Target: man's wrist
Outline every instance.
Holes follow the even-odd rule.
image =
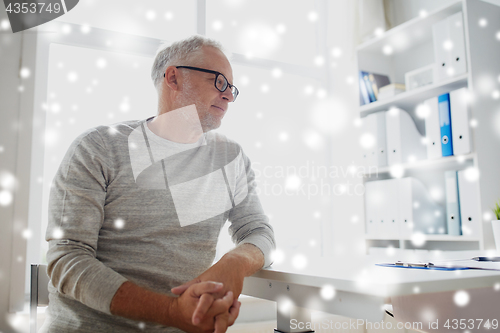
[[[248,276],[249,271],[244,258],[237,254],[231,253],[226,253],[217,264],[221,263],[230,267],[231,267],[232,272],[241,275],[242,278]]]
[[[177,303],[177,299],[164,294],[159,294],[143,288],[127,281],[119,288],[112,300],[110,308],[112,314],[140,321],[155,322],[167,326],[175,326],[175,316]]]
[[[225,254],[221,259],[225,261],[233,267],[236,271],[240,272],[243,277],[249,276],[253,274],[262,268],[264,264],[264,256],[259,248],[252,244],[245,243],[241,245],[233,250]]]
[[[175,321],[176,316],[174,314],[179,313],[178,304],[178,298],[176,297],[168,297],[165,299],[164,308],[164,321],[161,323],[166,326],[170,326],[177,327],[177,323]]]

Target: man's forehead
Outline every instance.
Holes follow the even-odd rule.
[[[226,76],[228,80],[232,81],[232,68],[226,56],[219,50],[213,47],[205,47],[202,49],[203,55],[201,58],[201,66],[207,69],[214,70],[220,72]]]

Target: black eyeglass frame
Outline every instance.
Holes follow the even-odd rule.
[[[215,88],[221,92],[222,92],[226,91],[228,87],[232,90],[233,86],[235,89],[234,94],[231,90],[233,97],[233,101],[231,102],[234,102],[239,94],[239,91],[237,87],[229,83],[229,82],[226,77],[222,73],[215,71],[196,67],[188,66],[176,66],[176,68],[183,68],[197,71],[209,73],[217,75],[216,76],[214,82],[214,84]],[[217,86],[217,80],[219,76],[220,75],[224,78],[227,83],[227,85],[225,89],[224,90],[220,90]],[[164,76],[165,78],[165,74],[164,72]]]

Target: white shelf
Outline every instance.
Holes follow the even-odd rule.
[[[426,241],[479,241],[479,239],[466,236],[458,236],[446,235],[427,234],[426,236],[425,234]],[[399,241],[411,241],[411,238],[404,238],[406,237],[401,238],[397,237],[387,238],[388,237],[382,235],[380,236],[369,235],[365,235],[365,239],[368,240],[376,240]]]
[[[462,1],[457,1],[451,4],[427,14],[427,16],[414,18],[386,32],[381,36],[370,40],[362,44],[357,47],[357,52],[365,52],[377,54],[383,54],[382,50],[384,46],[388,45],[392,46],[394,53],[403,52],[428,40],[430,35],[432,37],[432,25],[462,10]]]
[[[453,169],[461,169],[464,165],[468,164],[472,164],[476,154],[466,154],[468,155],[453,156],[443,157],[439,159],[431,160],[424,160],[416,161],[412,163],[401,164],[400,166],[405,170],[430,170],[441,171]],[[391,166],[384,166],[372,171],[371,169],[364,173],[365,176],[390,173],[391,169]]]
[[[428,99],[463,87],[467,87],[468,79],[468,73],[466,73],[442,82],[422,87],[396,95],[394,97],[384,100],[373,102],[360,107],[360,116],[363,117],[369,114],[380,111],[385,111],[392,107],[397,107],[410,112],[419,104]]]

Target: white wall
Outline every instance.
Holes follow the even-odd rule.
[[[330,165],[336,167],[342,174],[331,179],[333,185],[346,185],[346,192],[340,195],[336,193],[331,197],[332,230],[331,231],[333,240],[329,250],[326,254],[330,256],[351,256],[364,254],[364,222],[363,192],[361,186],[362,180],[357,174],[351,175],[350,168],[360,164],[361,149],[359,143],[359,130],[355,121],[359,116],[359,99],[357,81],[357,69],[355,48],[357,39],[354,35],[357,31],[356,22],[356,7],[353,1],[329,2],[328,13],[327,51],[331,54],[334,48],[342,49],[342,56],[334,58],[329,67],[330,82],[329,93],[334,101],[333,108],[334,116],[331,120],[335,123],[329,135],[331,142],[331,149],[329,153]]]

